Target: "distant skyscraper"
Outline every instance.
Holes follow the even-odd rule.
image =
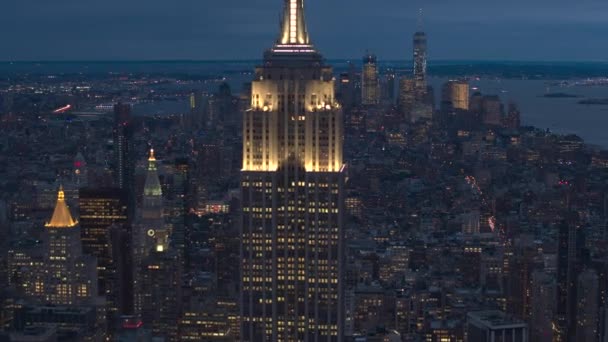
[[[502,124],[502,113],[503,109],[502,104],[500,98],[496,95],[487,95],[482,97],[482,116],[484,124],[489,125],[497,126]]]
[[[400,79],[399,90],[399,97],[398,99],[400,112],[406,120],[409,120],[412,111],[415,103],[416,98],[415,93],[415,83],[413,79],[408,77],[403,77]]]
[[[367,105],[371,105],[378,104],[380,99],[380,90],[379,83],[378,68],[376,56],[371,54],[367,54],[363,59],[362,80],[362,104]]]
[[[427,38],[425,32],[419,31],[414,34],[413,43],[414,50],[413,54],[414,68],[414,79],[416,92],[418,101],[422,101],[426,93],[427,89],[427,81],[426,77],[427,69]]]
[[[163,215],[164,210],[162,190],[158,174],[154,150],[150,150],[150,154],[148,160],[148,166],[144,189],[143,199],[141,211],[141,222],[145,227],[144,231],[143,252],[146,254],[158,245],[162,245],[167,248],[168,242],[168,233],[165,227]]]
[[[554,324],[554,341],[561,342],[574,340],[575,336],[576,322],[576,302],[577,298],[576,293],[577,281],[579,270],[578,268],[577,255],[582,248],[581,235],[579,231],[577,214],[569,214],[569,217],[560,223],[558,233],[557,268],[557,284],[556,321]]]
[[[144,260],[153,252],[158,248],[159,251],[164,251],[168,246],[169,236],[165,225],[164,214],[163,195],[156,165],[157,161],[153,150],[150,150],[142,203],[137,215],[137,219],[134,225],[134,231],[133,235],[134,245],[134,265],[136,271],[135,278],[135,312],[141,312],[143,303],[142,290],[143,272],[145,272],[143,265]]]
[[[343,143],[342,111],[335,100],[332,69],[324,64],[322,57],[310,43],[304,20],[302,0],[286,0],[281,34],[275,46],[266,52],[263,66],[256,69],[252,90],[251,110],[245,111],[243,129],[243,163],[241,179],[243,215],[241,249],[241,291],[242,341],[342,341],[343,316],[343,189],[345,178],[342,149]]]
[[[347,111],[355,105],[356,96],[355,93],[355,84],[354,75],[350,72],[341,73],[339,77],[338,92],[337,96],[344,107],[344,110]]]
[[[119,104],[114,105],[114,153],[115,183],[118,188],[126,190],[129,196],[133,196],[134,174],[133,141],[133,127],[131,115],[131,106],[127,104]]]
[[[219,87],[218,92],[211,96],[208,101],[208,106],[207,125],[213,129],[226,128],[236,126],[237,122],[236,122],[238,110],[238,98],[233,96],[230,86],[226,83],[222,83]]]
[[[191,124],[192,124],[193,128],[198,129],[206,127],[206,123],[205,114],[207,109],[208,101],[208,96],[201,91],[196,91],[190,94],[190,119],[186,121]]]
[[[442,109],[457,110],[469,110],[469,87],[467,81],[452,81],[452,80],[445,83],[442,90]],[[443,107],[445,106],[449,108]]]
[[[506,128],[517,129],[520,127],[521,123],[521,114],[518,108],[514,103],[510,103],[508,107],[508,111],[507,115],[504,119],[504,125]]]
[[[395,94],[396,78],[396,74],[392,71],[388,71],[385,76],[383,80],[383,87],[381,92],[383,100],[389,104],[394,105]]]

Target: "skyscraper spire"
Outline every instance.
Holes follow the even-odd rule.
[[[277,43],[281,45],[310,45],[310,41],[305,22],[303,0],[285,0],[285,4],[283,16],[281,24],[281,33]]]
[[[148,171],[144,187],[144,196],[158,196],[158,197],[162,196],[162,190],[157,172],[156,161],[153,148],[152,150],[151,148],[148,160]]]
[[[424,21],[423,10],[421,7],[419,10],[417,22],[417,31],[419,32],[423,32],[424,30],[423,25],[424,27]]]
[[[65,201],[65,194],[61,185],[58,192],[58,197],[56,205],[51,220],[44,227],[51,228],[69,228],[73,227],[77,225],[77,221],[74,220]]]

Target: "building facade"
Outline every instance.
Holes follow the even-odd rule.
[[[374,105],[379,104],[380,100],[380,90],[379,81],[377,60],[376,56],[371,54],[367,54],[363,59],[362,77],[362,105]]]
[[[414,78],[417,101],[422,101],[426,95],[427,87],[426,72],[427,74],[427,38],[425,32],[419,31],[414,34],[413,43],[413,58],[414,64],[413,68],[414,72]]]
[[[309,340],[342,341],[342,303],[343,225],[342,219],[345,172],[342,153],[343,139],[342,111],[334,96],[334,81],[331,68],[325,65],[322,57],[311,45],[304,21],[303,0],[286,0],[281,33],[274,47],[266,52],[263,65],[257,68],[252,86],[251,108],[245,112],[243,126],[243,163],[241,179],[243,208],[241,255],[241,293],[242,341],[300,341]]]

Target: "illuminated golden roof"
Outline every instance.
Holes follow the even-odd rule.
[[[76,226],[78,222],[73,219],[68,207],[65,201],[65,195],[62,187],[61,186],[58,192],[58,197],[56,205],[51,220],[44,226],[50,228],[70,228]]]

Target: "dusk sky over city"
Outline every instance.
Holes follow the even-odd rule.
[[[433,40],[429,47],[429,56],[436,60],[470,59],[515,60],[606,60],[608,46],[603,42],[608,28],[605,14],[608,9],[608,1],[588,0],[575,2],[538,0],[489,1],[475,0],[454,1],[354,0],[307,1],[309,29],[313,43],[330,59],[357,57],[367,48],[386,59],[405,59],[411,46],[409,35],[416,28],[418,9],[423,7],[425,31]],[[0,52],[0,60],[170,60],[257,59],[261,57],[260,46],[270,47],[275,38],[280,11],[273,0],[252,1],[240,0],[225,1],[193,0],[74,1],[70,0],[45,1],[25,0],[5,0],[0,3],[0,37],[3,43]]]

